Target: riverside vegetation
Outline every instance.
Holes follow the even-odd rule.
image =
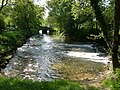
[[[22,46],[26,41],[28,37],[32,36],[33,35],[38,34],[38,32],[31,33],[31,35],[28,35],[30,34],[23,32],[25,31],[6,31],[8,32],[3,32],[0,36],[0,42],[1,40],[0,45],[0,68],[5,68],[7,63],[10,61],[8,60],[12,57],[12,53],[13,55],[14,53],[17,48],[18,47]]]

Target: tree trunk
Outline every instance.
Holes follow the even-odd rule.
[[[111,55],[112,53],[112,57],[113,69],[114,70],[117,68],[119,68],[118,53],[119,38],[117,37],[119,37],[119,33],[120,21],[120,0],[115,0],[115,8],[114,23],[114,35],[113,39],[110,38],[108,37],[110,36],[108,32],[111,30],[109,26],[109,25],[104,18],[104,15],[103,15],[100,7],[98,3],[99,3],[99,0],[91,0],[91,6],[93,7],[96,17],[96,18],[99,22],[101,26],[101,28],[103,32],[104,38],[106,42],[110,52]],[[112,45],[112,40],[113,40],[113,44]]]
[[[112,55],[113,69],[116,70],[114,69],[119,68],[118,54],[119,38],[119,34],[120,24],[120,0],[115,0],[115,8],[114,21],[114,36],[113,40],[115,40],[113,42]]]

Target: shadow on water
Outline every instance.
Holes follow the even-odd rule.
[[[102,68],[102,65],[107,64],[108,60],[108,58],[109,57],[100,55],[105,53],[103,53],[97,52],[97,48],[92,46],[94,45],[92,43],[84,44],[86,43],[78,44],[69,44],[64,42],[56,41],[51,37],[47,35],[39,36],[41,35],[37,35],[30,38],[29,39],[26,44],[25,43],[22,47],[18,48],[12,59],[11,59],[9,64],[6,66],[8,67],[3,70],[4,75],[8,76],[9,77],[14,77],[27,78],[29,79],[47,81],[58,78],[64,78],[63,74],[67,76],[65,73],[68,71],[62,72],[63,68],[64,69],[72,68],[74,66],[79,67],[77,70],[81,67],[86,67],[93,68],[88,62],[94,65],[94,70],[99,64]],[[92,72],[92,70],[85,70],[87,73],[88,71]],[[100,68],[101,70],[98,71],[100,71],[103,69],[101,68]],[[72,71],[67,70],[70,72]],[[72,72],[75,73],[77,72]],[[88,64],[85,64],[86,63]]]

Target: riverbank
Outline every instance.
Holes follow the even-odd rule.
[[[79,82],[84,86],[86,87],[88,86],[92,86],[98,88],[100,90],[106,90],[103,84],[103,81],[108,77],[111,72],[110,67],[109,68],[108,64],[101,63],[89,61],[79,60],[81,59],[70,58],[72,59],[66,60],[68,59],[63,59],[57,63],[55,64],[53,64],[54,69],[58,71],[58,72],[61,76],[60,77],[67,80],[71,80]]]

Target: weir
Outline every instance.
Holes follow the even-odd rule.
[[[44,34],[42,35],[37,35],[30,38],[29,38],[28,42],[21,47],[19,47],[13,57],[10,61],[10,62],[7,66],[2,72],[3,72],[5,76],[9,77],[13,77],[26,78],[36,80],[49,81],[58,78],[64,78],[60,76],[62,75],[60,74],[59,74],[57,70],[55,70],[53,66],[60,62],[67,61],[69,62],[70,60],[74,61],[78,60],[81,62],[86,61],[97,62],[93,64],[97,64],[96,66],[99,64],[107,64],[109,57],[104,55],[105,56],[102,56],[100,55],[105,53],[96,52],[95,48],[94,48],[92,43],[86,43],[72,44],[59,41],[53,40],[55,39],[51,37],[48,35]],[[89,67],[91,67],[93,68],[91,64]],[[42,32],[40,31],[39,31],[40,33]],[[71,67],[73,67],[72,65]]]

